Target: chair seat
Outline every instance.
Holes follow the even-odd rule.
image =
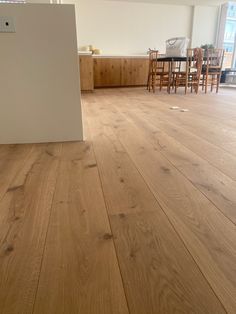
[[[153,74],[160,75],[169,75],[169,72],[165,72],[159,71],[156,72],[154,71],[149,73],[152,75],[152,74],[155,75]]]
[[[177,72],[173,74],[175,75],[174,76],[178,77],[179,79],[183,78],[184,80],[186,77],[186,72]],[[196,72],[192,72],[188,73],[189,78],[190,77],[194,77],[197,76],[198,73]]]
[[[215,73],[220,73],[221,72],[221,68],[209,68],[208,73],[217,74]],[[202,74],[206,74],[207,72],[207,66],[205,65],[203,65],[202,70]]]

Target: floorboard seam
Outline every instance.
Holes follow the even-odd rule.
[[[93,142],[91,139],[92,148],[94,153],[94,157],[97,164],[97,169],[100,183],[103,197],[107,215],[108,220],[110,229],[113,235],[113,232],[109,214],[108,211],[108,207],[103,187],[99,166],[97,159],[96,153],[94,147]],[[115,253],[118,267],[121,278],[124,294],[127,306],[128,312],[131,314],[131,312],[125,287],[124,282],[124,281],[120,265],[118,256],[117,249],[115,244],[114,237],[112,237],[112,240]],[[88,121],[87,120],[87,125],[90,130],[90,126]]]
[[[183,244],[187,251],[191,257],[193,261],[196,265],[203,277],[205,279],[213,293],[219,301],[225,311],[225,313],[227,313],[226,309],[224,305],[216,293],[208,280],[202,271],[200,267],[189,250],[185,242],[180,235],[174,225],[171,221],[168,215],[165,211],[162,206],[159,202],[158,199],[152,191],[152,190],[149,185],[146,181],[142,174],[139,170],[137,166],[130,155],[129,155],[128,151],[126,151],[133,163],[134,163],[135,167],[140,174],[144,181],[147,187],[152,194],[159,205],[164,214],[171,225],[176,234],[180,240]],[[123,146],[122,142],[121,145]]]
[[[160,149],[159,153],[169,162],[170,162],[173,167],[180,173],[205,197],[213,204],[213,206],[217,208],[222,214],[225,217],[232,223],[235,225],[236,225],[236,223],[226,215],[210,198],[203,192],[199,189],[197,185],[182,172],[165,154],[164,155]],[[170,136],[165,132],[161,130],[162,132],[173,139],[178,143],[184,147],[192,152],[192,154],[196,155],[197,156],[201,159],[206,162],[211,166],[215,168],[221,173],[230,179],[235,182],[235,180],[226,174],[217,167],[212,164],[207,160],[191,150],[186,146],[174,138]],[[131,123],[134,124],[134,126],[138,128],[138,127],[132,120]],[[155,126],[153,123],[152,125],[155,127]],[[120,112],[119,109],[118,112]],[[121,113],[120,113],[120,114],[124,115]],[[150,142],[149,142],[149,143],[153,144]]]
[[[51,220],[52,213],[54,201],[56,190],[57,185],[59,176],[59,167],[61,162],[61,158],[62,148],[63,144],[61,144],[60,153],[60,158],[58,162],[57,170],[57,174],[55,184],[55,188],[53,194],[50,211],[47,227],[44,244],[43,249],[43,251],[40,266],[38,280],[36,290],[35,292],[35,296],[32,309],[32,314],[35,312],[35,308],[37,297],[38,292],[39,288],[39,285],[41,274],[44,258],[48,234],[49,227]]]
[[[134,165],[140,175],[143,179],[147,187],[152,194],[159,205],[164,214],[176,233],[176,234],[180,240],[183,244],[187,251],[191,257],[193,261],[196,265],[203,277],[205,279],[213,293],[219,301],[225,311],[225,313],[227,313],[226,309],[224,305],[214,290],[210,283],[206,277],[195,259],[189,250],[185,242],[180,235],[171,221],[168,215],[163,208],[155,194],[153,192],[147,181],[145,179],[140,171],[132,157],[122,143],[119,138],[117,138],[128,155],[130,159]],[[163,157],[166,159],[167,159],[165,156]],[[177,171],[179,171],[178,168]],[[190,184],[192,184],[191,181]]]
[[[223,147],[218,145],[215,143],[210,141],[206,138],[202,138],[197,134],[196,134],[192,131],[189,130],[189,129],[185,129],[188,130],[186,131],[194,135],[195,136],[200,137],[198,138],[202,139],[207,142],[217,147],[225,152],[229,154],[235,158],[236,157],[236,153],[233,153],[228,150],[227,150]],[[182,126],[178,124],[174,124],[172,121],[171,124],[176,125],[178,127],[183,128],[181,129],[185,130]],[[164,117],[164,121],[166,124],[166,120],[165,119],[168,119]],[[165,114],[166,113],[161,112],[164,116]],[[159,100],[160,103],[164,103],[163,102]],[[153,107],[150,108],[154,109]]]

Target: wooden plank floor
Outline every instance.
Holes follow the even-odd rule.
[[[83,94],[83,106],[86,141],[82,143],[69,143],[18,145],[0,145],[0,314],[159,314],[188,313],[205,314],[236,313],[236,101],[235,90],[222,89],[219,94],[178,95],[152,94],[141,88],[95,90],[94,94]],[[170,110],[171,105],[186,108],[189,112],[184,112]]]

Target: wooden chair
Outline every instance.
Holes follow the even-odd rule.
[[[149,91],[149,93],[153,84],[154,67],[154,62],[157,58],[159,51],[157,50],[153,50],[149,49],[149,68],[147,84],[147,88]]]
[[[204,90],[206,94],[208,90],[208,86],[211,86],[211,90],[212,92],[215,85],[216,87],[216,93],[218,93],[221,75],[222,68],[224,57],[224,49],[208,49],[206,50],[205,51],[205,58],[206,60],[202,67],[202,75],[201,80],[202,90],[206,89]]]
[[[166,67],[166,63],[161,61],[158,61],[158,58],[160,58],[165,55],[158,54],[160,53],[156,50],[149,50],[149,71],[147,84],[147,88],[150,93],[151,89],[155,92],[156,85],[157,87],[158,85],[161,92],[163,86],[168,86],[169,78],[169,72],[167,68]]]
[[[201,73],[203,61],[203,50],[199,48],[196,48],[192,49],[187,49],[187,58],[185,67],[184,71],[173,72],[174,80],[173,78],[174,82],[175,94],[177,91],[178,87],[182,86],[185,87],[185,94],[187,93],[187,89],[191,87],[191,92],[195,91],[195,93],[198,93],[200,82]]]

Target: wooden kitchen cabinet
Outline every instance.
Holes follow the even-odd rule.
[[[146,85],[147,81],[148,74],[149,68],[149,61],[148,59],[140,58],[125,58],[120,62],[122,62],[121,75],[121,85],[124,86],[141,86]]]
[[[94,69],[93,64],[93,60],[92,55],[79,55],[78,58],[80,66],[80,77],[81,91],[93,91],[94,87],[94,72],[93,74]]]
[[[116,87],[121,86],[121,59],[119,58],[98,58],[94,57],[94,86],[97,87]]]
[[[114,87],[137,86],[142,86],[146,85],[147,81],[148,73],[149,62],[148,58],[142,57],[94,57],[94,87]]]

